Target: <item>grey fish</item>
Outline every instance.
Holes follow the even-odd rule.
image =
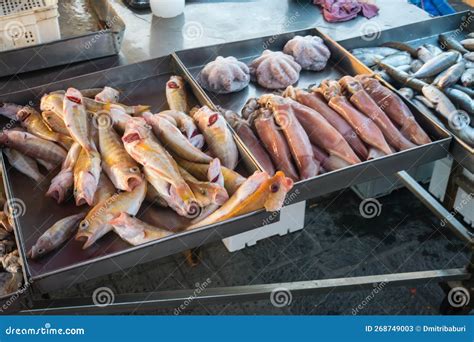
[[[474,49],[474,38],[467,38],[469,39],[465,39],[460,42],[464,48],[470,51],[473,51]],[[464,52],[467,53],[467,52],[468,51]]]
[[[456,107],[454,105],[444,93],[433,85],[428,85],[422,88],[422,93],[430,102],[434,104],[436,109],[443,117],[449,121],[451,117],[456,111]]]
[[[379,63],[379,66],[383,68],[389,76],[395,80],[399,83],[404,87],[407,86],[415,90],[420,92],[427,83],[423,81],[413,77],[407,73],[382,63]]]
[[[465,58],[468,61],[474,62],[474,52],[469,52],[463,55],[464,60]]]
[[[359,59],[362,63],[369,67],[375,66],[377,62],[384,58],[384,56],[382,55],[371,54],[365,53],[367,54],[354,54],[355,57]]]
[[[455,39],[447,34],[440,34],[438,38],[440,45],[442,49],[447,50],[452,49],[460,52],[463,54],[468,52],[464,46],[459,42]]]
[[[461,62],[455,64],[439,74],[438,75],[435,79],[433,83],[434,84],[441,88],[446,88],[451,86],[452,85],[456,84],[461,77],[465,70],[465,64],[462,60]]]
[[[384,47],[388,47],[396,49],[401,51],[405,51],[409,53],[413,58],[417,58],[417,49],[403,42],[392,41],[390,42],[386,42],[381,45]]]
[[[422,103],[423,103],[424,106],[431,109],[435,109],[435,105],[428,99],[425,96],[421,95],[416,95],[415,98],[417,100]]]
[[[389,74],[384,70],[377,70],[373,72],[375,73],[374,74],[378,75],[384,80],[389,83],[392,83],[393,81],[393,80]]]
[[[399,50],[393,48],[387,47],[382,47],[384,46],[380,47],[375,47],[357,48],[352,50],[353,55],[354,54],[361,54],[359,55],[367,54],[371,54],[380,55],[384,57],[399,52]]]
[[[413,76],[417,78],[423,78],[437,75],[444,70],[455,64],[458,57],[460,53],[449,51],[451,52],[444,52],[435,57],[434,57],[424,64]]]
[[[383,63],[396,67],[409,64],[413,61],[409,53],[404,51],[400,51],[400,52],[395,53],[385,57],[380,61]]]
[[[411,71],[414,73],[418,71],[424,64],[425,63],[418,59],[414,59],[410,65],[411,67]]]
[[[0,102],[0,115],[2,115],[13,121],[17,121],[18,119],[16,113],[23,108],[23,106],[12,103],[8,103]]]
[[[87,212],[83,212],[78,214],[69,216],[62,219],[58,221],[54,224],[40,236],[36,242],[32,247],[28,254],[29,258],[35,259],[40,257],[46,254],[62,245],[67,239],[71,237],[78,227],[78,222],[84,218]]]
[[[461,83],[466,87],[472,87],[474,83],[474,68],[470,68],[465,70],[461,77]]]
[[[472,98],[474,98],[474,89],[462,86],[463,85],[456,84],[452,86],[452,88],[457,89],[465,93],[471,97]]]
[[[428,48],[424,46],[421,46],[417,48],[417,55],[418,59],[425,63],[432,59],[434,56],[434,55]]]
[[[469,69],[474,68],[474,62],[470,61],[465,61],[466,70],[467,69]]]
[[[405,65],[401,65],[396,67],[397,69],[408,73],[409,72],[411,71],[411,65],[409,64]]]
[[[436,45],[432,44],[424,44],[424,46],[434,55],[432,56],[436,56],[442,53],[444,51]]]
[[[414,95],[414,93],[413,89],[405,87],[403,88],[401,88],[398,90],[401,95],[410,100],[413,99]]]
[[[471,115],[474,114],[474,102],[469,95],[457,89],[451,88],[446,88],[444,91],[447,96],[460,108],[464,110]]]
[[[8,148],[4,148],[3,150],[11,166],[13,166],[15,169],[24,174],[38,183],[42,181],[44,177],[40,172],[37,163],[35,159],[27,156],[13,149]]]
[[[412,100],[413,104],[417,107],[418,110],[426,116],[428,117],[439,124],[441,127],[445,127],[444,123],[435,115],[431,109],[425,106],[422,102],[415,98],[413,99]]]

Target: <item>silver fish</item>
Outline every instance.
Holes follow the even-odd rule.
[[[388,47],[368,47],[366,48],[357,48],[352,50],[353,55],[354,54],[373,54],[380,55],[384,57],[399,52],[401,52],[397,49],[396,49]]]
[[[472,100],[470,96],[463,92],[457,89],[451,88],[446,88],[444,91],[447,96],[460,108],[470,114],[474,114],[474,100]]]
[[[461,62],[455,64],[439,74],[435,79],[433,83],[434,84],[441,88],[446,88],[451,86],[454,84],[456,84],[461,77],[465,70],[465,64],[462,60]]]
[[[474,83],[474,68],[470,68],[465,70],[461,77],[461,83],[466,87],[472,87]]]
[[[416,59],[410,64],[411,68],[411,71],[414,73],[418,71],[424,64],[421,60],[417,59]]]
[[[450,52],[444,52],[437,56],[432,58],[421,67],[412,77],[418,78],[422,78],[434,76],[438,74],[444,70],[455,64],[459,56],[459,52],[448,51]]]
[[[463,55],[464,60],[465,59],[469,61],[474,62],[474,52],[469,52]]]
[[[464,48],[470,51],[473,51],[474,49],[474,38],[467,38],[469,39],[465,39],[460,42]]]
[[[392,66],[397,67],[410,64],[412,61],[412,59],[409,53],[404,51],[402,51],[390,55],[382,59],[381,62]]]
[[[448,34],[440,34],[438,38],[441,48],[448,50],[450,49],[458,51],[463,54],[468,52],[465,47],[452,36]]]
[[[401,88],[399,89],[399,93],[403,96],[408,99],[412,99],[414,97],[414,93],[413,89],[404,87],[406,88]]]

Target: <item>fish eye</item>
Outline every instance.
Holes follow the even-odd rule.
[[[45,251],[45,249],[41,248],[37,250],[38,255],[39,254],[43,254]]]
[[[83,220],[83,222],[82,220],[79,226],[80,229],[85,229],[89,226],[89,222],[87,220]]]
[[[128,170],[133,173],[137,173],[139,172],[139,168],[136,166],[134,167],[132,167]]]
[[[280,188],[280,185],[277,183],[273,183],[272,185],[271,183],[270,190],[273,194],[274,193],[278,192]]]

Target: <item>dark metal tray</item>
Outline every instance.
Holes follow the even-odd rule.
[[[44,195],[55,172],[48,176],[46,181],[38,185],[33,181],[10,167],[6,160],[4,164],[6,192],[9,199],[19,199],[24,202],[25,214],[14,219],[20,254],[23,258],[26,275],[41,292],[67,286],[98,276],[122,270],[135,265],[182,251],[262,226],[279,220],[279,214],[266,212],[261,210],[216,224],[207,226],[190,231],[179,232],[168,237],[136,247],[130,246],[113,234],[109,234],[84,251],[81,248],[82,244],[72,239],[58,250],[36,261],[25,258],[26,253],[45,230],[59,219],[80,210],[72,203],[59,204]],[[171,74],[184,74],[172,56],[168,56],[130,65],[109,69],[99,72],[1,96],[0,101],[24,104],[34,102],[36,105],[44,93],[73,86],[80,89],[97,87],[107,85],[116,87],[123,90],[123,102],[127,104],[150,104],[153,111],[158,111],[166,108],[165,85]],[[138,216],[150,223],[170,227],[183,225],[183,220],[169,210],[154,207],[145,202]],[[238,143],[241,157],[238,170],[247,175],[259,168],[245,150]],[[200,98],[199,89],[189,89],[192,104],[198,103],[193,94]],[[166,220],[159,218],[165,216]]]
[[[390,175],[401,170],[406,170],[446,156],[451,139],[449,132],[432,122],[417,110],[411,103],[407,103],[410,107],[417,120],[432,139],[432,143],[401,152],[364,162],[342,169],[317,176],[307,180],[297,182],[293,190],[293,195],[288,196],[288,203],[297,202],[312,198],[380,177]],[[233,56],[242,61],[247,63],[258,56],[266,49],[281,51],[285,43],[296,35],[315,35],[320,36],[331,51],[331,57],[325,70],[321,72],[303,71],[296,86],[304,88],[328,78],[338,78],[344,75],[368,74],[372,71],[369,69],[333,40],[316,29],[307,29],[283,34],[188,50],[177,52],[176,55],[189,72],[189,77],[193,79],[197,88],[196,76],[205,64],[219,56]],[[243,90],[234,94],[218,95],[206,91],[205,94],[214,105],[240,112],[249,97],[257,97],[269,91],[252,82]]]
[[[474,32],[474,11],[467,11],[458,13],[431,19],[420,22],[378,32],[374,39],[365,39],[362,37],[353,38],[345,40],[339,42],[343,47],[349,50],[362,47],[379,46],[385,42],[394,41],[404,42],[416,47],[426,43],[437,43],[438,35],[442,33],[450,33],[460,41],[468,32]],[[450,148],[450,152],[453,156],[460,164],[474,174],[474,148],[470,146],[455,136]]]
[[[0,58],[3,62],[0,71],[0,77],[36,70],[114,55],[119,53],[125,28],[125,24],[107,0],[87,1],[89,0],[75,1],[66,0],[59,3],[61,40],[0,52]]]

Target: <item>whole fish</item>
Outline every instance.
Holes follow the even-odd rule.
[[[60,117],[64,119],[63,105],[64,101],[64,94],[52,93],[48,93],[50,94],[46,94],[41,98],[40,107],[41,111],[51,111],[58,115]]]
[[[166,110],[158,113],[162,115],[167,115],[175,120],[177,126],[194,146],[200,149],[204,146],[204,137],[199,131],[193,119],[188,115],[183,112],[178,111],[174,110]]]
[[[186,187],[189,187],[189,191],[192,196],[192,200],[185,201],[174,190],[166,180],[164,180],[156,170],[148,166],[144,166],[143,170],[147,181],[151,184],[158,194],[160,198],[164,200],[168,206],[181,216],[190,218],[194,218],[199,216],[201,212],[201,206],[188,184],[186,183]]]
[[[369,67],[371,67],[377,64],[377,62],[378,62],[384,58],[384,56],[382,55],[372,54],[366,53],[362,54],[360,53],[358,54],[354,53],[354,56],[358,59],[364,64]]]
[[[338,81],[341,87],[350,94],[349,97],[351,103],[375,123],[382,132],[387,142],[398,150],[403,150],[415,147],[417,146],[412,143],[401,134],[385,113],[370,96],[356,79],[350,76],[345,76]]]
[[[51,130],[58,133],[62,134],[66,136],[69,136],[69,132],[62,118],[54,112],[52,111],[43,111],[41,115],[45,123],[49,128]]]
[[[18,151],[30,157],[37,159],[42,159],[57,165],[61,163],[65,158],[67,153],[63,148],[52,142],[38,137],[27,132],[16,130],[3,130],[0,134],[0,144]]]
[[[269,155],[266,151],[248,123],[248,122],[239,117],[237,114],[231,111],[225,111],[224,115],[239,137],[244,143],[252,154],[256,159],[263,169],[265,171],[271,175],[275,174],[275,169]]]
[[[268,152],[273,161],[276,170],[281,170],[293,180],[296,181],[299,179],[298,173],[293,163],[292,158],[288,144],[282,132],[276,124],[271,110],[263,108],[259,110],[260,114],[254,121],[254,125],[257,133],[265,148]]]
[[[394,67],[397,67],[405,65],[409,65],[412,61],[412,59],[409,53],[404,51],[401,51],[386,57],[381,60],[382,63],[390,65]]]
[[[337,113],[333,109],[329,107],[322,95],[316,92],[307,92],[301,89],[297,89],[290,86],[285,91],[283,95],[292,98],[302,104],[311,108],[323,116],[344,138],[348,142],[350,146],[360,159],[365,160],[368,155],[368,151],[366,147],[349,124]]]
[[[173,233],[168,230],[156,227],[131,216],[123,211],[119,216],[110,221],[110,223],[113,227],[114,231],[125,241],[132,245],[136,246],[171,235]]]
[[[8,148],[4,148],[3,150],[11,166],[13,166],[15,169],[24,174],[38,183],[44,180],[44,176],[40,172],[38,168],[37,162],[32,158],[25,155],[13,149]]]
[[[319,90],[327,100],[330,107],[340,114],[353,128],[362,140],[367,144],[381,151],[386,155],[393,154],[385,139],[383,134],[375,123],[352,106],[350,102],[343,96],[342,97],[339,84],[335,81],[326,80],[322,82]]]
[[[84,218],[86,213],[85,212],[73,215],[64,218],[58,221],[54,224],[42,234],[28,252],[28,257],[32,259],[37,259],[58,248],[72,236],[77,229],[79,221]]]
[[[377,47],[357,48],[350,51],[354,54],[375,54],[380,55],[385,57],[386,56],[399,52],[399,50],[394,48],[389,47],[385,47],[381,46],[383,47]]]
[[[433,83],[434,84],[441,88],[446,88],[456,84],[461,77],[465,70],[465,64],[462,60],[461,62],[455,64],[439,74],[438,75],[435,79]]]
[[[185,83],[184,79],[180,76],[171,76],[169,80],[166,84],[166,98],[170,109],[186,113],[190,112],[189,111],[186,89],[185,88]]]
[[[459,90],[454,88],[446,88],[445,90],[444,88],[444,93],[460,108],[465,111],[469,114],[473,115],[474,113],[474,100],[467,94],[462,91]]]
[[[233,169],[237,166],[239,155],[237,147],[231,132],[224,117],[218,113],[213,111],[207,106],[200,107],[200,109],[193,113],[193,117],[205,138],[209,150],[212,156],[219,158],[223,166]]]
[[[101,158],[99,152],[91,150],[88,153],[83,147],[74,167],[74,192],[76,205],[79,206],[87,203],[91,207],[94,203],[94,197],[98,184],[101,171]]]
[[[130,156],[136,161],[147,168],[155,171],[161,183],[165,183],[168,195],[177,199],[184,204],[184,212],[191,216],[199,212],[199,207],[196,202],[195,196],[180,174],[178,166],[176,162],[161,144],[158,143],[152,134],[150,126],[146,124],[145,119],[141,118],[132,118],[127,124],[125,132],[122,138],[125,148]],[[147,176],[147,180],[155,186],[155,185]],[[159,189],[156,190],[161,193]]]
[[[459,122],[460,119],[462,119],[459,112],[454,105],[444,93],[436,87],[430,85],[423,88],[423,93],[432,103],[436,104],[436,111],[442,115],[449,123],[451,130],[459,137],[464,141],[472,146],[474,143],[474,128],[470,126],[464,122]]]
[[[194,194],[201,208],[203,208],[209,205],[214,204],[221,205],[227,201],[229,197],[227,192],[224,187],[214,182],[204,182],[198,180],[187,171],[180,167],[180,172],[183,178],[187,183],[190,187]]]
[[[400,97],[390,90],[382,85],[379,81],[369,77],[360,76],[355,78],[360,80],[364,88],[375,101],[377,104],[398,127],[399,127],[402,134],[415,144],[420,145],[426,144],[431,142],[431,140],[423,129],[419,126],[410,110]]]
[[[203,220],[196,223],[187,228],[188,230],[218,222],[264,208],[268,211],[275,211],[280,210],[282,206],[287,193],[293,186],[293,181],[285,176],[283,172],[277,171],[275,175],[271,177],[265,172],[259,172],[257,171],[245,181],[226,203],[221,207]]]
[[[61,203],[65,200],[67,193],[73,189],[74,181],[74,167],[79,157],[82,148],[76,141],[71,147],[68,152],[66,157],[63,163],[60,171],[51,181],[51,183],[46,195],[47,196],[51,197],[57,201],[57,203]]]
[[[217,177],[223,176],[223,184],[229,195],[231,195],[242,185],[246,178],[234,171],[225,167],[220,165],[217,158],[212,162],[208,164],[201,164],[190,162],[176,157],[177,162],[182,168],[186,170],[199,180],[204,181],[208,180],[216,183],[220,184],[220,180]],[[218,170],[213,169],[218,164]]]
[[[17,116],[23,127],[25,127],[28,132],[33,134],[41,138],[55,142],[56,142],[68,150],[74,142],[69,136],[60,134],[49,129],[43,121],[41,116],[36,110],[29,106],[26,106],[17,112]]]
[[[459,56],[459,52],[450,51],[444,52],[434,57],[425,63],[417,72],[413,74],[413,77],[418,78],[422,78],[434,76],[445,70],[456,63]]]
[[[119,102],[120,92],[117,90],[111,87],[105,86],[102,90],[102,91],[95,95],[94,99],[97,101],[101,102],[110,103],[117,103]]]
[[[472,98],[474,98],[474,89],[457,84],[456,84],[451,87],[458,90],[459,90],[465,93],[471,97]]]
[[[147,182],[143,181],[133,191],[117,193],[95,205],[88,213],[84,220],[83,219],[79,225],[79,229],[76,235],[76,240],[82,241],[85,239],[83,250],[89,247],[95,242],[114,228],[109,222],[118,217],[123,211],[131,215],[136,215],[145,197],[146,193]]]
[[[12,121],[16,121],[18,120],[17,116],[17,112],[23,108],[23,106],[12,103],[8,103],[0,102],[0,115],[1,115],[7,118]]]
[[[64,97],[63,110],[64,116],[63,118],[71,137],[81,145],[86,152],[97,151],[95,144],[90,138],[89,117],[84,106],[83,97],[79,90],[72,88],[68,88]]]
[[[470,38],[462,40],[460,42],[465,49],[467,49],[464,53],[465,53],[469,52],[467,50],[472,51],[474,50],[474,38]]]
[[[463,86],[471,88],[474,84],[474,68],[470,68],[465,70],[461,77],[461,82],[463,85]]]
[[[117,193],[118,193],[118,191],[115,187],[111,181],[104,172],[102,172],[99,178],[99,183],[98,181],[97,189],[94,196],[94,205],[98,204],[99,203]]]
[[[312,144],[320,147],[331,155],[335,155],[344,160],[350,165],[355,164],[360,162],[360,160],[344,138],[325,118],[316,111],[295,101],[290,98],[287,98],[290,104],[298,121],[299,121],[306,132]]]
[[[114,128],[108,125],[99,126],[99,140],[100,154],[102,158],[102,166],[105,172],[117,189],[127,191],[131,191],[143,181],[143,178],[138,165],[132,157],[127,153],[119,136],[115,131]]]
[[[401,51],[405,51],[409,53],[413,58],[416,58],[417,56],[417,49],[405,43],[401,42],[393,41],[389,41],[391,42],[386,42],[381,45],[381,46],[393,48]]]
[[[187,160],[200,163],[206,163],[211,162],[212,158],[193,145],[182,133],[177,127],[173,125],[166,119],[159,115],[154,115],[150,113],[143,113],[142,116],[145,120],[152,128],[155,134],[166,148],[175,155]]]
[[[398,90],[401,95],[410,100],[413,99],[414,95],[414,92],[412,88],[407,88],[403,87],[405,88],[401,88]]]
[[[319,172],[319,167],[314,161],[314,157],[312,152],[310,140],[306,132],[295,116],[294,110],[290,102],[292,99],[274,95],[269,94],[260,96],[259,103],[262,105],[273,111],[274,118],[282,131],[288,143],[289,148],[299,172],[300,179],[307,179],[316,176]],[[339,135],[335,129],[332,133]]]
[[[440,45],[441,48],[445,50],[449,50],[450,49],[458,51],[463,54],[468,52],[464,46],[452,36],[448,34],[440,34],[438,38]]]
[[[427,85],[427,83],[423,81],[413,77],[405,72],[402,71],[385,64],[379,63],[378,65],[384,69],[389,75],[403,87],[409,87],[420,92],[423,86]]]

